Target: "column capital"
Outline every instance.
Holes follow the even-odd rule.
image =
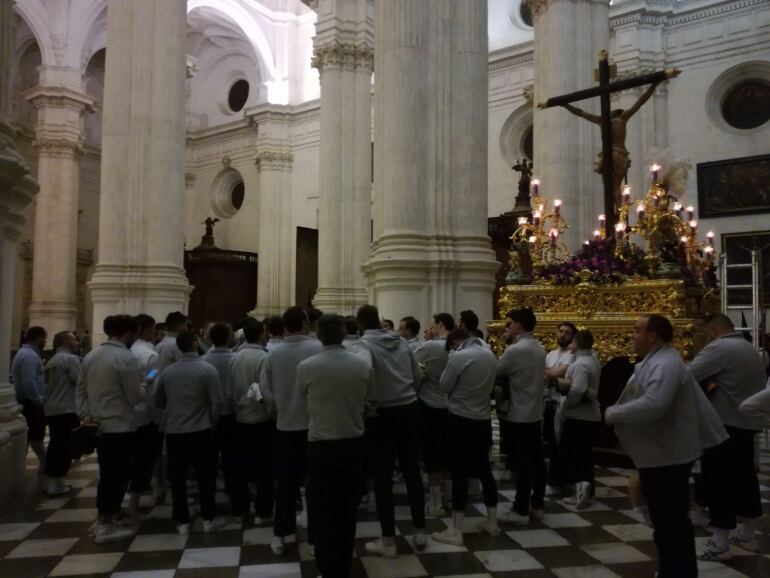
[[[259,171],[267,170],[291,172],[293,165],[293,155],[290,150],[265,150],[258,153],[255,158],[255,163]]]
[[[35,139],[32,143],[32,146],[38,149],[40,155],[57,158],[76,159],[82,154],[84,150],[82,140],[71,140],[65,137],[61,138],[55,138],[51,135],[46,135]]]
[[[321,71],[333,68],[351,71],[361,69],[372,72],[374,64],[374,48],[366,43],[341,42],[337,38],[325,44],[315,48],[311,65]]]
[[[85,93],[63,86],[49,86],[41,85],[31,89],[25,93],[25,99],[39,109],[46,107],[56,107],[65,108],[76,111],[80,113],[93,112],[95,104],[95,99],[91,96]]]

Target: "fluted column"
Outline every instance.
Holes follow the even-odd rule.
[[[440,311],[458,312],[461,308],[473,308],[484,320],[491,317],[494,274],[498,266],[486,235],[487,199],[487,1],[431,0],[420,2],[394,0],[376,3],[375,169],[374,242],[365,269],[370,295],[383,314],[394,319],[409,313],[427,323],[431,314]]]
[[[95,100],[84,92],[84,81],[82,71],[41,66],[41,84],[26,97],[37,109],[36,139],[33,143],[38,152],[38,181],[41,187],[36,201],[35,218],[32,299],[29,311],[31,325],[44,326],[51,335],[61,331],[76,329],[77,307],[76,282],[79,194],[79,161],[84,140],[84,114],[92,109]]]
[[[321,80],[319,206],[319,245],[318,290],[314,299],[315,306],[322,310],[344,314],[352,313],[368,300],[362,268],[368,254],[371,235],[371,80],[373,64],[373,31],[367,30],[366,19],[367,0],[335,0],[316,27],[314,66],[319,70]]]
[[[133,314],[144,312],[162,320],[169,311],[186,309],[190,290],[183,268],[185,151],[186,0],[110,0],[108,9],[102,152],[98,262],[89,286],[94,306],[94,340],[102,339],[102,320],[106,315],[124,312]]]
[[[296,242],[296,229],[292,216],[292,205],[291,176],[293,165],[293,155],[291,151],[288,132],[289,124],[288,114],[265,107],[249,112],[250,121],[257,127],[257,153],[255,162],[259,199],[258,234],[258,263],[257,304],[251,315],[259,318],[269,315],[280,314],[288,307],[294,304],[293,266],[295,262]]]
[[[12,19],[12,0],[0,0],[0,501],[4,500],[22,481],[25,472],[26,440],[27,424],[21,416],[13,387],[8,380],[15,283],[14,279],[17,256],[17,242],[23,231],[25,221],[22,211],[33,199],[37,191],[37,183],[30,177],[28,168],[15,145],[15,133],[8,124],[10,104],[10,66],[13,42]]]
[[[561,198],[564,203],[564,212],[570,226],[564,239],[572,250],[577,250],[582,242],[597,226],[597,215],[604,212],[602,176],[594,172],[594,160],[601,149],[600,127],[578,118],[561,108],[543,110],[534,108],[535,172],[542,184],[541,191],[549,199]],[[609,47],[609,0],[530,0],[533,10],[535,34],[535,102],[595,85],[593,70],[598,67],[598,52]],[[599,113],[599,98],[582,101],[575,105],[593,113]]]

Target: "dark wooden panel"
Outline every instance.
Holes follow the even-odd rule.
[[[302,306],[310,305],[318,287],[318,230],[309,228],[297,227],[296,252],[295,304]]]

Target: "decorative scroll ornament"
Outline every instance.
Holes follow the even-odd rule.
[[[330,68],[337,68],[345,70],[353,70],[361,68],[368,70],[373,70],[374,58],[374,49],[370,46],[366,44],[343,43],[335,40],[327,44],[316,48],[314,54],[311,64],[320,71]]]

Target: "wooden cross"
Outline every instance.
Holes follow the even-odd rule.
[[[616,196],[619,196],[619,185],[628,168],[623,169],[623,175],[613,175],[613,153],[629,158],[625,145],[625,131],[626,123],[652,95],[657,85],[661,82],[678,75],[680,70],[670,69],[621,80],[610,83],[610,68],[607,51],[602,50],[599,55],[599,63],[598,74],[599,86],[551,98],[544,102],[538,104],[538,108],[548,108],[556,106],[563,106],[573,113],[601,126],[602,148],[602,158],[601,171],[603,182],[606,225],[606,234],[608,238],[614,235],[616,216]],[[619,111],[613,116],[610,99],[611,94],[617,92],[650,84],[648,89],[629,110]],[[571,103],[599,96],[601,111],[600,116],[593,115],[572,106]]]

